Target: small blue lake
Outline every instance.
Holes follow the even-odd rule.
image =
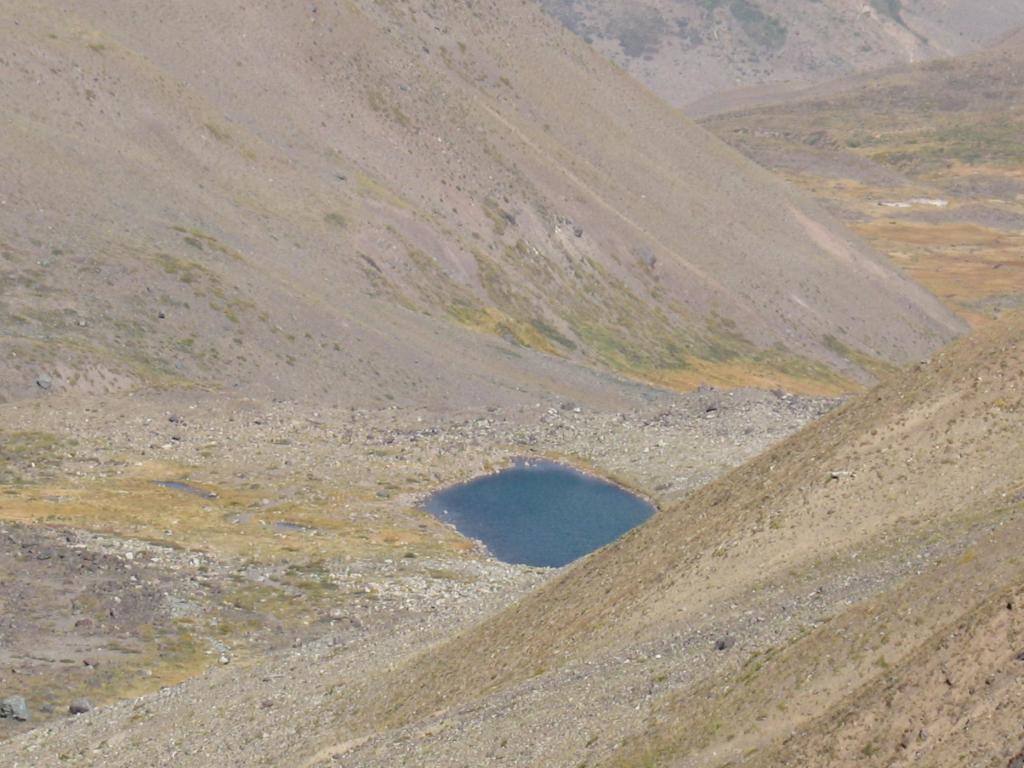
[[[440,520],[452,524],[463,535],[483,542],[495,557],[506,562],[545,567],[562,566],[613,541],[651,516],[655,510],[648,502],[609,482],[584,474],[564,465],[545,461],[519,462],[511,468],[437,492],[424,502],[424,508]]]

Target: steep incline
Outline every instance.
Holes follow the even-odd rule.
[[[594,757],[630,765],[691,755],[683,764],[719,764],[790,733],[796,725],[834,724],[830,709],[846,701],[851,713],[861,713],[860,697],[882,696],[900,675],[915,676],[914,665],[929,646],[960,642],[948,632],[971,615],[988,622],[985,606],[1005,605],[1004,590],[1024,587],[1016,543],[1024,525],[1024,317],[1019,313],[885,384],[688,499],[570,570],[502,615],[399,670],[390,687],[383,687],[375,717],[397,723],[428,717],[455,729],[463,749],[433,742],[420,754],[474,754],[484,746],[477,733],[482,720],[492,737],[512,722],[540,740],[530,758],[550,765],[580,758],[578,739],[600,706],[608,705],[607,739]],[[707,633],[731,627],[740,634],[740,657],[700,657]],[[1020,651],[1011,635],[997,634],[988,664],[997,665]],[[938,704],[925,689],[905,706],[925,715]],[[613,743],[618,729],[639,729],[622,749]],[[558,735],[539,721],[563,711]],[[373,753],[369,748],[351,755],[353,766]],[[377,750],[397,736],[393,734],[371,743]],[[793,707],[776,709],[777,702],[793,700]],[[860,684],[870,681],[874,688],[861,694]],[[960,633],[971,637],[972,618]]]
[[[949,313],[811,203],[677,115],[528,4],[440,2],[331,4],[87,2],[4,6],[2,99],[4,187],[0,218],[3,280],[0,396],[8,398],[46,391],[110,391],[195,381],[252,393],[347,402],[444,402],[455,387],[471,400],[529,397],[522,390],[556,387],[595,396],[612,385],[565,360],[680,387],[707,381],[834,389],[869,380],[877,362],[900,363],[921,357],[962,329]]]

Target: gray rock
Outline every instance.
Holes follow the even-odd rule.
[[[717,640],[715,644],[715,649],[718,651],[727,651],[735,645],[735,637],[727,636]]]
[[[90,700],[83,698],[82,699],[78,699],[72,702],[69,707],[69,713],[72,715],[78,715],[86,713],[93,709],[93,705]]]
[[[47,390],[51,389],[52,385],[52,379],[46,374],[41,374],[36,380],[36,384],[40,389]]]
[[[0,700],[0,719],[11,719],[24,722],[30,720],[30,714],[24,698],[19,696],[14,696]]]

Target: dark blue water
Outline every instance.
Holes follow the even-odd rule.
[[[550,567],[562,566],[613,541],[651,516],[655,510],[649,503],[615,485],[553,462],[530,462],[438,492],[426,500],[424,508],[438,519],[452,524],[465,536],[482,541],[496,558],[507,562]]]

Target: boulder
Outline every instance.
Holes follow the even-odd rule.
[[[78,699],[72,702],[69,707],[69,713],[72,715],[78,715],[86,713],[93,709],[93,705],[90,700],[83,698],[82,699]]]
[[[715,644],[715,649],[718,651],[727,651],[735,645],[735,637],[727,636],[717,640]]]
[[[30,714],[25,699],[19,696],[14,696],[0,700],[0,719],[10,719],[23,722],[30,720]]]

